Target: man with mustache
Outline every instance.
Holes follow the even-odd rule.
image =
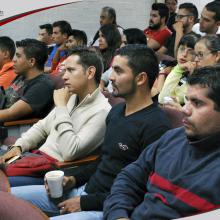
[[[107,126],[101,153],[100,160],[95,164],[91,164],[76,175],[64,178],[64,190],[67,190],[67,197],[65,197],[63,202],[59,203],[58,207],[53,204],[47,195],[45,190],[45,186],[34,186],[16,187],[12,189],[13,194],[31,202],[46,212],[55,215],[64,214],[68,214],[52,218],[53,219],[68,219],[77,220],[102,219],[103,202],[109,193],[114,180],[121,169],[130,163],[136,160],[142,151],[151,143],[156,140],[166,131],[170,128],[169,123],[164,113],[152,100],[150,91],[158,72],[158,62],[155,53],[145,45],[128,45],[117,50],[117,54],[114,58],[112,66],[113,70],[110,79],[113,85],[113,95],[125,98],[125,103],[119,104],[112,108],[106,119]]]
[[[219,208],[220,200],[219,182],[220,182],[220,112],[220,100],[219,96],[220,88],[220,66],[214,66],[196,70],[190,77],[188,91],[186,96],[187,102],[183,109],[184,116],[183,121],[184,127],[171,130],[151,145],[140,155],[139,159],[125,168],[117,177],[112,187],[110,196],[106,200],[104,206],[104,220],[135,219],[141,220],[148,219],[166,220],[189,216]]]
[[[171,36],[172,32],[167,28],[166,23],[169,17],[169,10],[167,6],[163,3],[156,3],[152,4],[152,9],[150,13],[150,19],[149,26],[148,28],[144,30],[145,36],[146,34],[147,42],[148,46],[156,51],[157,50],[163,45],[164,45],[166,39],[170,36]]]

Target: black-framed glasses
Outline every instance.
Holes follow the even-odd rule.
[[[179,20],[185,17],[193,16],[190,14],[186,15],[182,15],[178,14],[180,15],[177,14],[175,18],[177,20]]]

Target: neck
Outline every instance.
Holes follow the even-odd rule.
[[[218,26],[216,27],[212,30],[210,30],[210,32],[205,33],[208,34],[216,34],[218,30]]]
[[[43,70],[35,69],[37,68],[31,68],[33,69],[29,69],[24,75],[24,76],[26,80],[30,80],[40,75],[41,73],[42,75]]]
[[[152,104],[153,102],[151,98],[150,92],[149,91],[145,92],[147,91],[143,92],[136,92],[133,96],[127,97],[125,98],[126,102],[125,116],[127,116],[140,110]]]
[[[77,94],[79,102],[78,103],[78,104],[82,102],[85,97],[89,94],[92,94],[98,87],[94,82],[94,84],[90,85],[92,84],[88,85],[87,89],[83,89],[81,93]]]

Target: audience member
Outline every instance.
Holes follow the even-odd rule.
[[[166,54],[173,57],[176,57],[178,44],[179,44],[180,39],[186,34],[192,33],[192,29],[193,25],[197,22],[198,16],[198,11],[195,5],[191,3],[182,3],[184,4],[180,4],[178,10],[176,17],[176,22],[173,26],[173,34],[168,38],[167,39],[164,46],[162,46],[158,52],[160,54]]]
[[[45,65],[45,72],[51,72],[52,62],[60,63],[59,62],[59,61],[62,57],[66,55],[64,50],[59,53],[59,56],[54,59],[54,57],[56,53],[58,48],[64,46],[71,32],[71,26],[67,21],[61,20],[62,21],[57,21],[52,24],[53,28],[53,33],[52,35],[53,41],[55,44],[51,53]]]
[[[38,35],[38,40],[45,43],[47,45],[48,49],[48,54],[49,56],[52,51],[54,46],[52,35],[53,31],[53,28],[51,24],[44,24],[39,26],[40,30],[38,34],[39,36]]]
[[[198,39],[197,35],[193,34],[188,34],[183,36],[183,37],[180,41],[177,53],[177,64],[172,70],[166,78],[162,89],[159,95],[158,99],[159,103],[164,104],[166,104],[166,97],[168,97],[174,101],[172,102],[176,102],[182,105],[184,104],[185,100],[184,100],[186,92],[187,86],[187,79],[194,69],[196,65],[195,58],[195,53],[194,49],[195,45],[198,40]]]
[[[16,76],[16,75],[13,69],[13,64],[14,66],[13,60],[12,62],[15,52],[15,45],[12,39],[6,36],[2,36],[1,38],[0,36],[0,86],[1,86],[5,89],[7,89],[15,78]]]
[[[117,24],[116,17],[116,12],[114,8],[106,6],[107,7],[103,7],[100,15],[100,27],[107,24],[112,24],[116,25],[121,35],[123,32],[123,28],[119,25]],[[92,46],[99,46],[99,30],[98,30],[95,35],[91,43],[89,44]]]
[[[200,39],[198,41],[195,46],[196,59],[195,59],[197,67],[202,68],[200,67],[211,66],[220,63],[220,37],[219,37],[216,35],[207,35],[205,36],[204,36]]]
[[[117,48],[119,48],[121,44],[121,37],[117,27],[113,24],[102,25],[99,31],[99,48],[103,59],[104,67],[104,71],[105,71],[110,68],[114,54]]]
[[[195,24],[193,28],[193,31],[201,35],[210,34],[220,34],[220,9],[219,11],[220,6],[220,2],[218,1],[213,1],[211,2],[210,2],[204,7],[202,11],[201,16],[199,23]]]
[[[102,219],[103,202],[108,194],[115,178],[123,167],[136,160],[144,148],[157,139],[169,128],[169,124],[162,110],[151,100],[150,89],[156,77],[158,70],[158,64],[157,57],[151,49],[144,45],[128,45],[118,50],[112,65],[113,71],[111,77],[113,84],[113,95],[125,98],[125,102],[115,106],[110,112],[106,120],[107,128],[102,149],[101,159],[99,165],[91,164],[75,176],[67,177],[64,178],[64,188],[69,189],[67,198],[56,206],[51,202],[45,190],[45,186],[29,186],[12,188],[12,193],[19,197],[30,201],[44,211],[52,213],[56,215],[71,213],[70,214],[52,218],[53,219],[70,219],[74,220],[95,219]]]
[[[219,201],[220,193],[219,189],[220,175],[219,167],[220,165],[220,149],[219,145],[220,137],[220,111],[220,100],[219,96],[220,90],[220,66],[200,69],[190,76],[186,104],[183,109],[184,117],[184,128],[179,128],[169,131],[145,150],[135,162],[123,169],[114,182],[110,195],[104,203],[104,220],[127,219],[135,219],[142,220],[151,219],[164,220],[177,219],[182,217],[189,216],[219,208]]]
[[[54,86],[52,82],[47,75],[43,74],[44,63],[47,59],[47,48],[45,44],[37,40],[33,39],[25,39],[17,42],[16,43],[17,48],[16,52],[16,56],[14,62],[14,71],[18,75],[7,90],[5,90],[5,95],[6,101],[4,107],[4,109],[0,110],[0,121],[3,122],[19,119],[26,117],[42,117],[46,115],[52,106],[52,97]]]
[[[121,47],[122,47],[128,44],[147,44],[146,38],[143,31],[137,28],[128,28],[130,29],[126,29],[123,31],[122,40]],[[112,92],[113,91],[112,86],[112,84],[110,80],[109,80],[112,70],[111,66],[110,68],[103,73],[101,78],[100,87],[102,90],[106,90],[110,92]]]
[[[165,3],[169,10],[169,18],[167,22],[167,26],[172,32],[173,30],[173,24],[175,23],[176,15],[177,4],[178,4],[177,0],[165,0]]]
[[[166,24],[169,17],[169,10],[167,6],[165,4],[161,3],[153,3],[152,6],[151,10],[150,15],[149,27],[148,28],[144,30],[144,32],[147,38],[147,43],[149,47],[155,50],[157,50],[163,45],[164,45],[166,39],[170,36],[171,36],[172,32],[167,28]]]
[[[48,116],[34,125],[16,141],[13,148],[3,156],[4,160],[28,151],[30,151],[40,145],[39,150],[42,152],[59,161],[68,161],[84,157],[94,152],[102,144],[105,131],[105,119],[110,109],[108,101],[101,92],[98,87],[103,68],[101,57],[95,52],[87,48],[77,48],[70,51],[70,54],[65,63],[65,73],[63,77],[65,84],[65,88],[54,91],[54,99],[55,107]],[[18,185],[26,185],[43,183],[43,178],[19,177],[11,177],[9,178],[11,186]],[[44,140],[45,142],[41,144]]]
[[[59,59],[61,53],[65,51],[66,54],[69,52],[67,51],[77,46],[86,46],[87,44],[87,36],[85,32],[81,30],[73,29],[72,29],[67,41],[66,42],[66,43],[61,46],[57,49],[57,51],[54,56],[54,60],[59,60],[59,62],[53,61],[52,66],[52,74],[56,74],[54,75],[60,74],[62,75],[64,71],[64,63],[67,56],[68,55],[65,55],[61,58]]]

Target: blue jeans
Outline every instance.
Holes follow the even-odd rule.
[[[30,202],[42,210],[47,213],[50,213],[54,215],[59,215],[61,216],[52,217],[51,219],[54,220],[80,220],[102,220],[103,218],[103,212],[99,211],[84,211],[67,214],[65,215],[60,215],[60,209],[51,201],[47,195],[45,188],[43,185],[33,185],[31,186],[26,186],[14,187],[11,189],[11,193],[17,197],[25,200]],[[85,185],[78,188],[72,189],[67,195],[67,199],[76,196],[84,195],[88,194],[84,191]]]
[[[44,183],[44,178],[40,177],[42,178],[33,177],[25,176],[11,176],[9,177],[8,178],[9,182],[11,187],[21,186],[32,185],[43,185]]]

